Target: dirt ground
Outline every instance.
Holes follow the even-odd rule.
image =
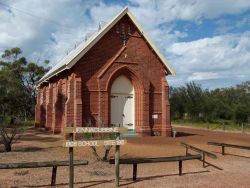
[[[218,156],[218,159],[213,159],[207,158],[208,161],[217,167],[208,166],[203,169],[202,162],[197,160],[183,162],[183,176],[178,175],[178,162],[165,163],[143,164],[138,164],[138,181],[132,182],[132,165],[120,165],[120,172],[121,179],[120,183],[121,187],[188,187],[192,188],[197,187],[250,187],[250,151],[230,148],[226,148],[227,155],[223,156],[220,153],[221,149],[219,147],[206,145],[207,141],[216,141],[250,146],[250,135],[244,135],[237,133],[229,133],[217,132],[191,128],[175,127],[175,129],[178,133],[176,138],[153,137],[135,138],[128,138],[128,144],[121,147],[121,158],[132,157],[153,157],[181,155],[185,155],[185,148],[180,146],[180,142],[185,142],[214,153]],[[53,135],[33,129],[29,129],[25,134],[20,141],[13,146],[13,152],[7,153],[3,153],[0,147],[0,163],[28,162],[37,161],[68,160],[68,150],[62,147],[62,135]],[[94,161],[90,148],[76,148],[74,152],[76,160],[85,159],[89,160],[89,165],[75,167],[75,187],[114,187],[114,166],[107,163]],[[49,187],[51,179],[51,168],[41,168],[39,169],[26,169],[0,170],[0,188],[11,187]],[[58,167],[56,185],[56,187],[68,187],[68,167]],[[110,156],[114,155],[113,149]]]

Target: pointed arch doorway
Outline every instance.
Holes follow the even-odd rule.
[[[117,125],[119,124],[131,130],[135,130],[135,104],[134,87],[132,83],[126,76],[122,75],[121,75],[114,80],[111,87],[110,94],[110,121],[111,125]]]

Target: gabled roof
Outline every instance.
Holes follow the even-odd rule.
[[[132,14],[128,9],[126,6],[121,12],[117,15],[108,23],[96,33],[89,38],[88,40],[83,42],[78,46],[62,59],[51,69],[38,81],[37,86],[41,85],[42,83],[47,81],[51,78],[63,71],[69,69],[79,61],[81,57],[83,57],[100,39],[118,22],[126,13],[135,25],[142,35],[147,41],[162,62],[167,72],[175,77],[175,73],[171,66],[164,57],[159,50],[153,43],[149,36],[145,33],[140,25],[136,20]]]

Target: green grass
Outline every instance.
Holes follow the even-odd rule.
[[[221,123],[210,123],[198,122],[194,122],[186,120],[173,120],[172,123],[172,125],[178,125],[192,127],[204,128],[212,130],[224,130],[237,131],[241,131],[241,126],[238,125],[232,122],[226,122],[223,127],[223,124]],[[250,126],[245,126],[244,130],[246,131],[244,132],[250,132]]]

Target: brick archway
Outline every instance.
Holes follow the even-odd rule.
[[[110,114],[111,107],[110,103],[110,99],[111,87],[113,83],[116,79],[117,78],[122,75],[127,77],[130,80],[134,87],[135,103],[135,130],[136,132],[140,132],[140,128],[142,127],[143,117],[143,99],[144,89],[143,85],[141,81],[135,73],[130,69],[126,66],[124,66],[115,70],[110,76],[107,82],[106,89],[107,92],[108,90],[108,109],[109,115],[108,120],[108,124],[110,124],[111,115]]]

